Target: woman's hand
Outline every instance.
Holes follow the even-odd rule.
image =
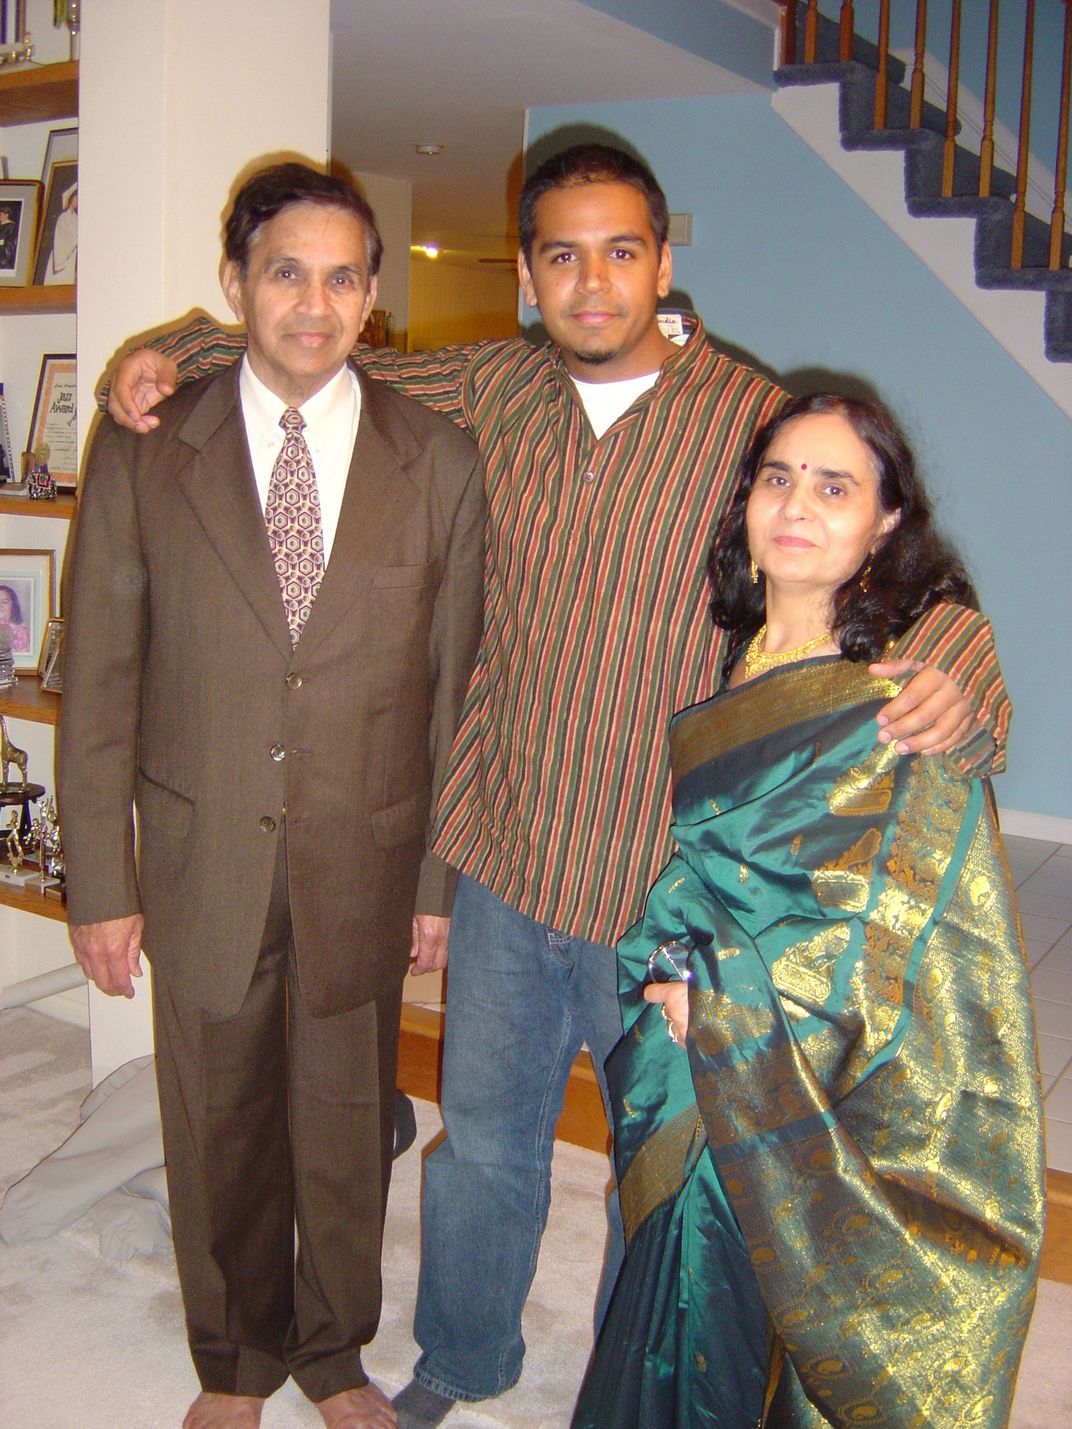
[[[662,1003],[662,1016],[667,1024],[671,1040],[683,1047],[689,1023],[688,991],[687,984],[683,982],[650,983],[644,987],[643,993],[645,1000],[651,1003]]]

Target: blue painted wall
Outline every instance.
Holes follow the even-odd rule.
[[[756,96],[535,110],[529,116],[529,147],[557,147],[590,126],[633,145],[649,161],[667,191],[671,210],[693,213],[693,246],[674,250],[675,293],[698,310],[715,341],[756,359],[796,389],[821,384],[813,369],[865,378],[898,413],[910,431],[946,530],[955,538],[975,577],[984,607],[995,623],[1005,675],[1016,705],[1008,771],[997,783],[998,801],[1006,808],[1072,818],[1072,745],[1066,732],[1072,701],[1070,542],[1072,538],[1072,424],[902,244],[772,112],[766,96]]]
[[[621,20],[683,50],[707,59],[766,88],[772,88],[773,29],[730,5],[703,0],[604,0],[582,0],[588,7]]]

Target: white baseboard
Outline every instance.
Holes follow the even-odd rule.
[[[1072,819],[1009,809],[999,808],[1000,826],[1004,834],[1036,839],[1064,844],[1072,844]]]

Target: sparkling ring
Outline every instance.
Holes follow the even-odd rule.
[[[682,1046],[680,1040],[676,1034],[670,1017],[667,1012],[665,1002],[660,1005],[661,1015],[667,1027],[667,1033],[671,1041],[677,1046]]]

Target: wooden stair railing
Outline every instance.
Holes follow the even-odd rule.
[[[1065,0],[1065,14],[1058,123],[1058,140],[1054,204],[1050,224],[1049,266],[1053,271],[1061,266],[1062,241],[1065,230],[1065,206],[1069,144],[1069,132],[1072,83],[1072,0]]]
[[[1032,83],[1034,77],[1036,0],[1015,0],[1002,11],[999,0],[963,5],[961,0],[952,0],[945,105],[941,193],[948,198],[956,194],[961,24],[986,25],[986,56],[983,130],[976,193],[981,198],[991,197],[994,171],[994,121],[998,79],[997,61],[999,37],[1022,25],[1022,68],[1020,78],[1019,124],[1009,266],[1015,270],[1024,266],[1024,238],[1031,159]],[[781,0],[781,65],[809,65],[835,58],[843,63],[853,58],[858,40],[854,0]],[[1072,93],[1072,0],[1064,0],[1064,39],[1060,74],[1053,202],[1049,225],[1049,244],[1044,263],[1032,265],[1055,271],[1066,267],[1066,209],[1070,106]],[[897,14],[908,13],[915,4],[914,47],[909,96],[909,129],[923,126],[927,21],[927,0],[903,0]],[[888,122],[890,8],[899,0],[880,0],[877,16],[874,128],[884,130]],[[820,57],[821,26],[836,26],[836,50]],[[802,48],[799,43],[799,14],[804,16]]]
[[[1023,267],[1024,227],[1026,216],[1026,196],[1030,158],[1030,139],[1034,45],[1035,0],[1025,0],[1025,14],[1023,64],[1016,178],[1016,191],[1012,235],[1011,265],[1015,270]]]

